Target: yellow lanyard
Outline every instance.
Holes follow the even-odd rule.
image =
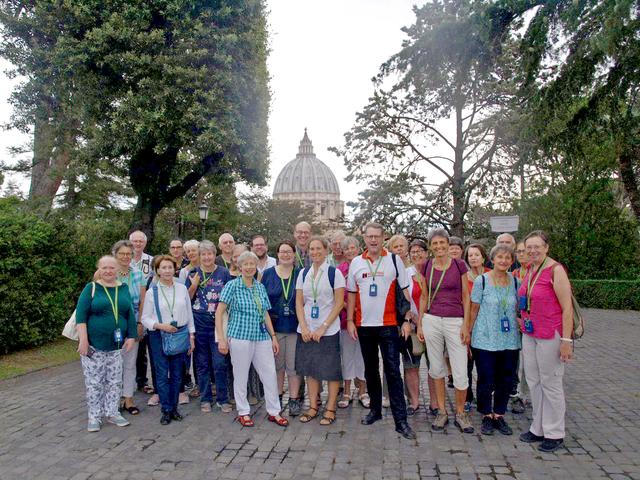
[[[375,279],[380,266],[381,262],[383,258],[381,254],[378,260],[374,271],[372,268],[373,263],[367,258],[367,265],[371,274],[372,278],[372,280],[375,284]]]
[[[160,290],[162,294],[168,309],[170,310],[172,321],[174,318],[175,295],[175,286],[176,285],[172,286],[172,294],[173,292],[172,301],[170,305],[167,297],[164,291],[164,287],[160,284]]]
[[[115,304],[107,289],[104,285],[102,285],[105,292],[111,305],[115,321],[115,325],[117,329],[118,327],[118,287],[116,284],[115,291]]]
[[[283,290],[283,294],[285,302],[285,303],[289,303],[288,302],[289,293],[293,275],[294,272],[292,271],[288,279],[288,281],[285,288],[285,284],[283,278],[278,275],[280,279],[282,286]]]

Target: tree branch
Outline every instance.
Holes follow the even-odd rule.
[[[188,174],[178,183],[166,191],[162,196],[163,204],[167,205],[176,199],[185,195],[201,178],[210,173],[214,168],[218,166],[224,155],[221,151],[202,158],[204,159]]]

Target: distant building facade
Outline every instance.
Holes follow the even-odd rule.
[[[312,207],[314,214],[313,222],[325,225],[335,225],[342,221],[344,213],[344,203],[340,198],[339,186],[335,176],[327,165],[315,156],[313,147],[306,130],[299,146],[299,151],[295,159],[286,164],[278,176],[274,187],[273,198],[279,200],[299,202],[302,207]]]

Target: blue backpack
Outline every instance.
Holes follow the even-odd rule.
[[[336,268],[332,266],[329,266],[328,273],[329,282],[331,286],[332,289],[334,289],[335,277],[336,272]],[[311,267],[305,267],[302,273],[303,275],[303,284],[306,279],[306,277]]]

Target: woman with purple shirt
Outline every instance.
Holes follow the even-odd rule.
[[[445,229],[433,229],[428,236],[428,242],[434,258],[426,262],[423,273],[426,285],[421,294],[417,333],[420,340],[425,341],[430,365],[429,374],[434,380],[438,402],[439,412],[431,426],[434,431],[442,431],[449,422],[445,401],[445,379],[447,372],[444,356],[444,347],[448,350],[454,380],[456,412],[454,424],[464,433],[473,433],[474,429],[464,407],[468,385],[467,370],[467,346],[470,340],[469,322],[470,300],[466,275],[468,268],[462,260],[454,259],[449,256],[449,236]]]
[[[518,292],[522,322],[521,328],[523,332],[522,345],[525,375],[531,394],[533,417],[529,430],[520,436],[520,440],[527,443],[542,442],[538,450],[549,453],[553,452],[562,446],[565,433],[565,402],[563,386],[564,364],[572,358],[572,348],[573,312],[570,283],[566,273],[559,263],[548,257],[549,244],[547,236],[543,231],[534,231],[525,238],[525,248],[531,262]]]

